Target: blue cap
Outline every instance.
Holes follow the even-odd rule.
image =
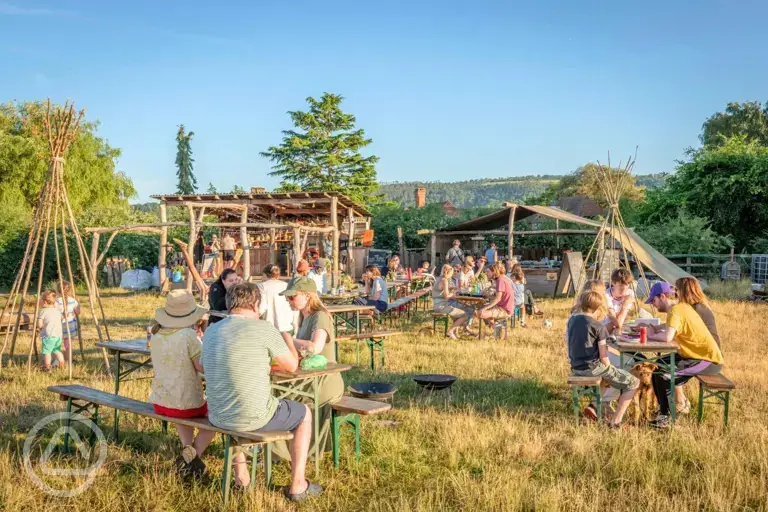
[[[651,287],[650,292],[648,299],[645,303],[647,304],[651,304],[654,298],[660,295],[674,293],[674,287],[670,283],[666,282],[657,282]]]

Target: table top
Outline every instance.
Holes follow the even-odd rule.
[[[349,365],[329,362],[325,369],[320,369],[304,370],[299,368],[294,372],[288,372],[280,370],[273,370],[271,373],[273,380],[281,382],[306,379],[339,373],[350,370],[353,366]]]
[[[455,299],[461,302],[476,303],[484,303],[488,301],[487,297],[482,296],[466,295],[455,295]]]
[[[655,341],[649,341],[644,344],[639,343],[639,340],[634,340],[620,335],[616,344],[619,352],[648,353],[670,353],[678,351],[678,345],[674,343],[670,343]]]
[[[352,312],[356,312],[371,311],[376,310],[374,306],[363,305],[347,304],[338,304],[334,305],[329,305],[325,307],[330,313],[334,314]]]
[[[138,338],[140,339],[124,340],[105,342],[97,342],[95,346],[104,348],[111,351],[117,351],[127,353],[133,353],[145,355],[150,355],[150,350],[147,346],[147,342],[146,338]]]
[[[361,292],[357,293],[347,293],[336,295],[328,294],[324,294],[320,295],[320,300],[331,302],[335,301],[352,300],[361,296]]]

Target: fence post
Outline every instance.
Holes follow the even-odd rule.
[[[692,269],[691,264],[692,263],[691,258],[690,256],[686,256],[686,272],[689,274],[691,274]]]

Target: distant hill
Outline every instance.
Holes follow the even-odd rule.
[[[415,190],[419,187],[427,188],[427,202],[432,203],[449,201],[459,208],[486,207],[500,206],[504,201],[522,201],[527,198],[538,196],[550,185],[560,180],[563,176],[557,175],[541,175],[537,176],[510,177],[506,178],[486,178],[466,181],[448,182],[404,182],[382,183],[380,190],[386,200],[398,202],[405,206],[415,206]],[[662,186],[666,178],[666,174],[637,175],[637,183],[650,189]]]

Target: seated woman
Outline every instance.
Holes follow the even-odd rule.
[[[216,281],[214,282],[209,291],[209,305],[210,311],[220,312],[225,313],[227,310],[225,300],[227,290],[240,280],[234,269],[229,268],[224,270]],[[223,318],[221,317],[210,315],[209,324],[215,323]]]
[[[206,417],[208,413],[201,377],[197,374],[203,372],[200,357],[202,350],[202,344],[195,329],[199,321],[206,312],[206,308],[196,305],[194,297],[185,290],[173,290],[167,295],[165,307],[157,309],[154,321],[156,326],[151,337],[150,349],[154,370],[154,375],[149,399],[156,413],[178,418]],[[195,438],[193,427],[177,424],[176,428],[182,444],[181,454],[176,461],[176,466],[181,475],[201,476],[205,471],[205,466],[200,457],[215,436],[215,432],[200,430]]]
[[[400,261],[399,255],[395,254],[390,259],[388,263],[388,275],[392,278],[396,278],[400,274],[405,273]]]
[[[323,355],[329,363],[336,363],[334,326],[332,318],[319,299],[315,282],[306,278],[297,281],[290,287],[281,293],[289,302],[291,309],[300,313],[300,326],[293,340],[294,349],[305,358],[314,355]],[[319,443],[322,452],[332,450],[331,427],[331,404],[341,398],[344,392],[344,383],[340,373],[322,376],[318,384],[319,426],[319,438],[313,440],[308,452],[313,455],[315,443]],[[279,457],[290,460],[290,453],[286,442],[276,443],[274,451]],[[312,392],[312,383],[307,383],[299,390]],[[308,398],[295,399],[311,405],[312,401]]]
[[[441,275],[437,282],[433,287],[432,294],[435,313],[448,315],[453,319],[453,323],[451,327],[447,332],[448,337],[454,339],[458,339],[456,332],[458,328],[464,326],[466,331],[466,325],[474,312],[473,308],[464,305],[454,299],[453,275],[454,271],[450,265],[447,264],[443,266]]]
[[[675,290],[669,283],[660,282],[653,285],[646,303],[652,305],[659,311],[667,314],[667,324],[660,326],[649,326],[648,339],[670,343],[674,341],[678,346],[678,356],[675,361],[675,377],[676,387],[684,384],[695,375],[716,374],[720,372],[724,359],[720,349],[706,325],[690,304],[679,302]],[[659,403],[659,414],[651,424],[654,428],[663,429],[670,427],[669,415],[670,411],[670,375],[654,373],[652,378],[655,395]],[[669,355],[664,360],[669,364]]]
[[[474,279],[475,275],[474,269],[475,265],[474,257],[470,255],[466,255],[464,263],[461,267],[461,270],[457,278],[459,290],[468,287],[472,279]]]
[[[389,300],[388,295],[387,284],[381,276],[379,268],[375,265],[369,265],[365,267],[365,271],[362,277],[365,284],[363,294],[365,296],[357,299],[352,303],[359,305],[365,305],[374,306],[378,312],[383,312],[387,310]]]
[[[505,319],[514,314],[515,303],[514,302],[514,289],[510,280],[506,275],[506,269],[504,263],[498,262],[488,268],[488,273],[490,278],[495,281],[495,294],[490,303],[477,310],[476,314],[480,320],[500,320]]]

